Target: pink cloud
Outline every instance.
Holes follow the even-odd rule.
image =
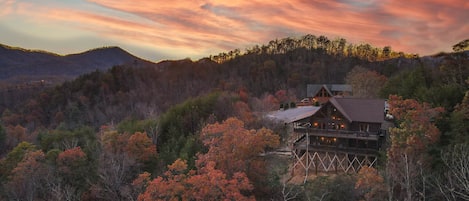
[[[9,14],[13,11],[14,4],[14,0],[7,0],[0,2],[0,16],[5,16]]]
[[[176,0],[171,2],[146,0],[88,0],[94,5],[109,12],[99,13],[95,11],[81,10],[76,8],[44,7],[37,5],[42,11],[30,15],[40,16],[40,20],[61,22],[105,37],[128,41],[138,44],[165,49],[189,50],[189,52],[208,55],[237,48],[243,49],[254,44],[265,43],[272,39],[309,34],[324,35],[330,38],[342,37],[353,43],[369,43],[381,47],[389,45],[395,50],[423,54],[429,54],[444,50],[449,51],[451,45],[469,36],[468,13],[469,3],[463,0],[438,1],[434,0],[396,1],[386,0],[382,1],[374,0],[359,2],[349,0],[317,1],[296,0],[287,2],[281,1],[236,1],[230,0],[222,1],[200,0],[188,1]],[[5,10],[0,10],[0,14],[6,12]]]

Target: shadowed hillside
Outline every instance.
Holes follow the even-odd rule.
[[[4,45],[0,45],[0,80],[7,80],[14,83],[22,83],[30,81],[40,80],[49,78],[53,76],[68,79],[76,77],[79,75],[97,70],[106,70],[116,65],[127,65],[139,67],[151,64],[150,63],[132,55],[118,47],[108,47],[95,49],[80,53],[63,56],[43,51],[28,50],[20,48],[11,47]]]

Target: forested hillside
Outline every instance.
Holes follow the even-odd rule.
[[[0,44],[0,91],[7,86],[4,85],[17,85],[30,83],[31,81],[45,80],[49,82],[53,82],[73,79],[82,74],[88,73],[97,70],[101,70],[105,71],[116,65],[126,65],[138,67],[149,65],[149,62],[132,55],[119,47],[108,47],[98,48],[80,53],[67,55],[63,56],[48,52],[35,50],[29,50],[7,46]]]
[[[279,162],[269,157],[258,156],[280,146],[286,134],[281,125],[273,125],[262,118],[265,112],[278,109],[279,104],[300,101],[306,94],[306,84],[339,83],[352,84],[357,91],[364,91],[356,96],[390,98],[394,105],[406,106],[407,110],[394,110],[403,116],[395,122],[400,130],[394,130],[395,136],[406,131],[402,122],[415,122],[406,126],[424,125],[436,130],[430,141],[421,140],[425,147],[414,151],[425,155],[415,155],[415,162],[420,157],[425,158],[426,169],[419,174],[413,175],[412,186],[391,186],[402,190],[381,189],[379,196],[394,195],[396,199],[405,198],[407,190],[414,194],[424,191],[427,199],[441,200],[451,193],[441,185],[452,176],[421,185],[421,180],[445,171],[443,150],[454,149],[454,154],[462,154],[461,149],[469,149],[469,128],[465,123],[469,118],[466,111],[468,104],[469,53],[464,50],[424,57],[393,51],[391,47],[377,48],[367,44],[356,45],[347,43],[345,39],[331,40],[324,36],[307,35],[300,38],[289,38],[273,40],[267,44],[250,48],[245,51],[235,50],[195,61],[188,60],[166,61],[136,68],[132,65],[120,65],[106,71],[97,70],[52,88],[47,88],[31,98],[24,94],[3,91],[0,109],[1,114],[0,135],[0,177],[2,186],[0,194],[4,199],[71,200],[149,200],[177,198],[216,199],[230,194],[230,199],[282,200],[288,198],[287,190],[299,200],[327,194],[329,200],[341,200],[340,195],[355,200],[364,199],[372,190],[356,176],[326,177],[301,185],[283,183],[282,176],[286,170],[285,160]],[[338,184],[353,187],[356,182],[358,187],[333,193],[328,188]],[[434,118],[428,121],[418,116],[404,115],[410,109]],[[402,150],[395,147],[387,153],[398,153]],[[405,147],[405,141],[390,141]],[[425,129],[414,132],[425,137]],[[400,182],[401,175],[395,175],[394,182]],[[384,167],[375,174],[386,172]]]

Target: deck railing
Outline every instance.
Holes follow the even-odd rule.
[[[322,136],[326,137],[345,138],[352,139],[373,140],[378,140],[379,138],[383,133],[384,132],[372,132],[350,131],[346,130],[326,129],[321,129],[305,127],[294,127],[294,132],[300,133],[307,134],[311,136]]]

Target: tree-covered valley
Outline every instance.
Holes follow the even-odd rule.
[[[12,88],[0,91],[0,198],[6,200],[427,200],[469,200],[469,112],[469,52],[464,41],[453,46],[454,52],[423,56],[395,51],[389,46],[379,48],[366,44],[350,44],[344,38],[330,39],[324,36],[307,35],[299,38],[275,39],[264,45],[257,45],[242,51],[238,49],[194,61],[189,59],[168,61],[136,67],[132,64],[115,66],[107,70],[97,70],[56,85],[42,85],[26,88]],[[263,117],[267,112],[279,109],[280,104],[295,103],[306,96],[306,84],[333,84],[351,84],[356,97],[388,99],[395,119],[386,148],[381,154],[378,168],[362,168],[358,174],[321,175],[306,182],[294,182],[288,177],[291,158],[268,154],[284,146],[288,133],[282,124],[276,124]]]

